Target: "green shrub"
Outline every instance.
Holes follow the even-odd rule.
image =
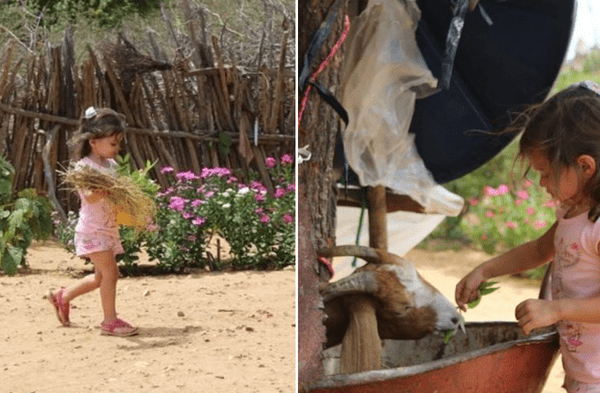
[[[295,237],[294,215],[295,195],[294,175],[291,155],[284,155],[280,162],[271,157],[267,158],[267,166],[272,172],[272,177],[275,181],[275,192],[271,196],[261,182],[255,180],[249,185],[243,184],[234,176],[229,168],[204,168],[201,174],[195,174],[189,171],[176,173],[169,167],[161,168],[162,172],[170,177],[171,185],[158,194],[157,228],[153,237],[148,240],[148,254],[167,270],[180,270],[187,266],[203,267],[206,263],[205,244],[215,235],[222,237],[228,243],[232,257],[229,262],[233,268],[280,268],[294,263]],[[218,269],[225,266],[211,266]]]
[[[28,248],[33,240],[43,240],[48,238],[52,232],[52,222],[51,215],[52,207],[48,199],[38,195],[34,189],[26,189],[19,191],[15,196],[12,190],[12,183],[15,169],[0,155],[0,269],[10,275],[14,275],[19,265],[25,264],[25,256]]]

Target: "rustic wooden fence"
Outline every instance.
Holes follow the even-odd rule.
[[[69,156],[66,142],[77,128],[79,117],[88,106],[110,107],[126,116],[128,125],[123,151],[131,154],[133,164],[140,169],[147,160],[158,163],[151,174],[162,186],[167,184],[159,169],[164,166],[200,172],[202,167],[225,166],[231,168],[244,180],[251,172],[259,173],[264,183],[272,190],[272,182],[264,164],[266,157],[295,152],[295,128],[294,113],[295,73],[289,64],[289,42],[293,42],[293,24],[281,34],[276,61],[260,62],[255,66],[238,65],[230,55],[230,63],[226,64],[217,38],[196,33],[193,23],[188,23],[187,51],[178,50],[172,61],[165,61],[165,55],[151,32],[146,36],[155,54],[143,54],[122,34],[112,42],[87,47],[87,58],[77,64],[74,59],[74,45],[70,29],[66,29],[61,44],[47,46],[42,54],[20,53],[16,41],[9,41],[0,53],[0,151],[16,168],[13,187],[16,191],[30,186],[48,195],[66,211],[76,209],[77,199],[62,186],[56,171],[68,166]]]

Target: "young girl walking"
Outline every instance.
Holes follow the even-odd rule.
[[[519,157],[529,161],[530,167],[540,173],[540,185],[560,204],[556,212],[557,222],[539,238],[515,248],[478,266],[457,284],[455,292],[456,303],[466,312],[465,304],[479,298],[478,285],[491,278],[527,270],[551,262],[551,299],[528,299],[518,305],[515,312],[519,325],[526,334],[537,328],[557,324],[565,375],[564,388],[569,392],[600,392],[600,220],[600,101],[599,88],[594,82],[585,81],[567,88],[533,110],[526,122],[519,146]]]
[[[58,318],[63,326],[70,326],[69,314],[70,302],[77,297],[93,290],[99,288],[104,317],[101,323],[101,331],[102,335],[127,336],[137,334],[138,329],[117,317],[116,306],[116,286],[119,274],[115,256],[124,252],[120,239],[115,208],[106,198],[107,191],[78,190],[81,200],[80,216],[75,231],[75,240],[76,254],[84,259],[89,259],[94,265],[94,274],[88,275],[72,286],[49,292],[48,298],[54,307]],[[115,176],[117,163],[114,159],[118,153],[125,127],[125,117],[110,109],[89,107],[86,111],[79,128],[69,143],[76,166],[88,166]]]

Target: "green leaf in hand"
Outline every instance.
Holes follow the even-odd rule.
[[[482,296],[490,294],[494,292],[500,288],[498,287],[492,287],[496,284],[498,284],[498,282],[494,281],[490,281],[488,282],[484,282],[479,285],[478,289],[480,296],[475,300],[467,304],[468,308],[470,309],[474,308],[480,303]]]

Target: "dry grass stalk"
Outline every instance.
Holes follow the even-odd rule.
[[[142,189],[129,178],[125,176],[108,174],[88,166],[71,166],[67,171],[62,173],[65,183],[74,190],[108,191],[107,200],[113,204],[117,211],[117,221],[121,223],[135,228],[141,230],[147,227],[149,218],[153,217],[155,209],[155,204],[154,200],[144,193]]]

